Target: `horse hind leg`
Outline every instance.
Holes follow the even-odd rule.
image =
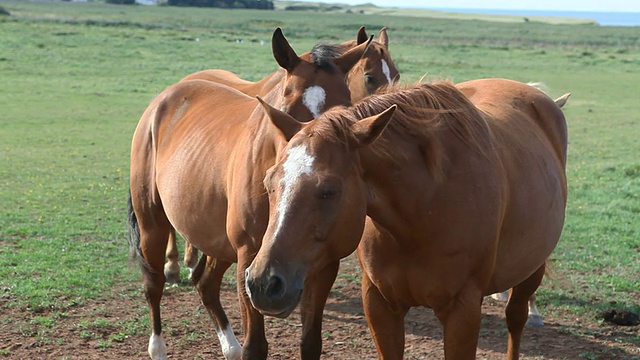
[[[506,318],[509,335],[507,354],[507,360],[517,360],[519,357],[520,345],[523,331],[528,318],[529,301],[541,283],[545,270],[544,264],[539,268],[527,279],[513,288],[510,295],[506,310]]]
[[[141,251],[145,264],[141,266],[144,279],[144,291],[150,312],[150,316],[152,328],[152,333],[149,341],[148,352],[152,360],[165,360],[167,357],[167,349],[165,341],[162,336],[162,332],[160,304],[166,279],[163,272],[163,268],[166,248],[170,230],[170,225],[167,224],[163,225],[154,224],[152,228],[148,229],[143,226],[140,227],[140,245]]]
[[[179,253],[177,245],[177,238],[175,230],[173,228],[170,234],[166,253],[167,261],[164,268],[164,273],[168,283],[180,283],[180,266],[178,261]],[[188,278],[192,280],[193,272],[198,262],[198,250],[187,241],[185,239],[184,265],[188,268],[189,272]]]
[[[535,303],[536,296],[535,292],[531,297],[528,303],[528,318],[525,326],[530,327],[540,327],[544,326],[544,322],[541,314],[538,310]]]
[[[166,255],[167,261],[164,267],[164,272],[167,282],[174,283],[180,283],[180,267],[178,261],[179,252],[177,247],[176,238],[176,233],[173,228],[170,233],[166,250]]]
[[[196,267],[198,263],[198,250],[192,244],[185,240],[185,247],[184,262],[185,266],[189,269],[189,273],[188,278],[193,280],[193,274]]]
[[[235,336],[228,319],[220,302],[220,289],[224,273],[231,265],[231,263],[218,260],[208,256],[203,255],[200,260],[194,268],[192,279],[201,298],[203,304],[214,321],[214,326],[220,342],[224,355],[227,360],[240,360],[242,353],[242,347]]]
[[[544,326],[544,322],[541,314],[538,310],[535,304],[535,294],[533,294],[530,299],[528,303],[528,319],[525,326],[530,327],[540,327]],[[509,298],[509,290],[506,291],[492,294],[491,296],[493,299],[498,301],[507,302]]]

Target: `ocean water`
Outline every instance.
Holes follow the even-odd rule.
[[[590,19],[595,21],[602,26],[640,26],[640,13],[626,12],[596,12],[574,11],[517,10],[483,9],[463,9],[440,8],[432,10],[438,10],[450,12],[472,13],[481,14],[510,15],[521,16],[525,17],[530,16],[545,16],[569,18]]]

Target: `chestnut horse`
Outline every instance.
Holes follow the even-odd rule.
[[[509,335],[508,359],[518,359],[521,336],[527,317],[527,302],[543,278],[545,263],[558,242],[564,221],[567,192],[565,172],[567,137],[565,117],[556,103],[541,91],[522,83],[499,78],[467,82],[458,89],[446,81],[403,88],[391,87],[350,107],[330,110],[306,125],[275,109],[270,109],[271,119],[288,143],[263,181],[269,196],[269,222],[260,250],[244,277],[252,305],[264,314],[287,314],[314,280],[308,276],[356,249],[363,269],[362,294],[366,317],[381,359],[402,359],[404,350],[404,317],[411,306],[431,307],[444,328],[445,359],[474,359],[481,322],[482,297],[512,288],[506,312]]]
[[[244,272],[258,251],[268,220],[268,202],[262,182],[266,169],[273,165],[278,150],[283,144],[258,101],[228,86],[202,80],[178,82],[160,93],[144,112],[133,135],[131,154],[129,225],[131,254],[140,260],[152,326],[148,350],[152,359],[166,359],[167,349],[162,335],[160,303],[166,278],[163,270],[168,239],[175,230],[206,255],[201,258],[193,274],[193,280],[204,305],[212,318],[225,355],[229,359],[264,359],[267,355],[267,344],[264,332],[264,318],[252,307],[244,289]],[[314,113],[338,105],[350,105],[350,93],[345,81],[346,74],[361,58],[370,42],[364,43],[340,55],[328,45],[316,46],[310,54],[298,57],[278,28],[272,38],[273,55],[278,63],[286,72],[282,82],[265,96],[265,101],[287,111],[289,115],[303,121],[312,119]],[[319,281],[316,287],[310,287],[302,306],[305,312],[303,317],[302,358],[319,358],[321,350],[321,327],[322,311],[331,286]],[[238,264],[237,281],[242,310],[244,331],[244,348],[238,343],[220,303],[219,294],[223,273],[236,260]],[[326,275],[335,278],[337,262]]]
[[[391,58],[388,50],[389,40],[386,28],[382,28],[379,33],[377,41],[372,41],[362,58],[347,74],[347,81],[351,94],[351,99],[353,103],[371,94],[380,87],[394,82],[399,79],[399,74]],[[250,96],[265,96],[284,80],[286,71],[281,68],[256,83],[244,80],[233,73],[222,69],[213,69],[196,72],[185,77],[181,81],[194,80],[198,79],[212,81],[232,87]],[[166,255],[165,274],[168,282],[178,282],[180,278],[180,270],[178,262],[178,251],[174,232],[169,239]],[[185,241],[184,263],[189,270],[189,279],[198,261],[198,251],[189,242]],[[356,40],[347,41],[339,45],[337,49],[340,54],[345,53],[351,49],[368,41],[364,25],[358,31]]]

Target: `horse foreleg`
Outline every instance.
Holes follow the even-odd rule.
[[[237,282],[238,294],[242,311],[243,318],[244,340],[242,358],[246,360],[259,360],[267,358],[268,349],[268,345],[265,334],[264,321],[264,317],[252,305],[245,286],[245,271],[249,266],[255,256],[250,256],[245,252],[239,249],[238,253]]]
[[[322,351],[322,339],[321,335],[323,311],[330,291],[339,270],[340,261],[334,261],[306,281],[302,295],[301,306],[302,329],[301,354],[301,359],[305,360],[312,359],[319,359]]]
[[[408,308],[394,306],[387,301],[363,270],[362,283],[362,292],[363,306],[368,325],[379,355],[379,359],[390,360],[403,358],[405,337],[404,328],[404,319],[407,312]]]
[[[235,335],[220,302],[220,290],[223,276],[226,271],[231,265],[231,263],[218,260],[208,256],[203,255],[192,273],[192,279],[201,298],[203,304],[214,321],[214,324],[225,358],[229,360],[241,360],[242,348]]]
[[[176,235],[175,230],[172,229],[169,235],[168,241],[166,249],[166,255],[167,261],[164,267],[164,273],[167,282],[176,283],[180,282],[180,267],[178,261],[179,252],[177,247],[176,240]]]
[[[524,281],[513,288],[506,309],[506,318],[509,337],[507,355],[507,360],[518,360],[519,354],[521,339],[524,327],[528,317],[528,304],[529,300],[540,284],[544,275],[545,270],[545,266],[543,265]]]
[[[185,245],[184,262],[185,266],[189,269],[189,273],[188,278],[191,279],[193,278],[193,273],[198,263],[198,249],[196,248],[187,241],[185,241]]]
[[[481,321],[482,292],[471,287],[466,287],[463,292],[444,305],[434,309],[435,314],[443,325],[444,333],[444,347],[445,359],[475,359]]]

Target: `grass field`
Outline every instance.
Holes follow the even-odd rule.
[[[247,79],[256,81],[277,68],[269,47],[259,43],[269,40],[275,27],[280,27],[298,52],[308,51],[319,40],[338,42],[354,38],[360,25],[375,33],[383,26],[389,27],[390,50],[404,82],[413,82],[423,78],[449,78],[456,82],[482,77],[504,77],[527,82],[543,82],[553,98],[569,91],[573,94],[566,109],[570,133],[568,176],[570,192],[566,225],[560,244],[552,256],[553,272],[539,292],[539,302],[546,313],[574,316],[585,321],[597,321],[599,311],[611,307],[640,311],[640,76],[640,27],[601,27],[590,24],[554,24],[532,21],[525,23],[353,14],[205,9],[106,5],[97,3],[37,3],[0,1],[0,5],[12,14],[0,17],[0,292],[0,325],[43,324],[43,340],[55,335],[56,320],[73,307],[100,298],[141,297],[138,270],[128,264],[125,225],[130,140],[138,119],[153,96],[188,73],[207,68],[228,69]],[[147,333],[146,319],[140,325],[116,324],[123,331]],[[12,311],[27,311],[29,319],[15,319]],[[640,347],[638,335],[623,339]],[[119,293],[110,292],[117,285]]]

